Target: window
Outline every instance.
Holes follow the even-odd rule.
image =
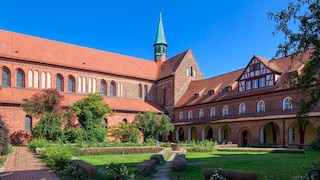
[[[228,114],[228,106],[226,104],[223,108],[223,116],[229,115]]]
[[[63,91],[64,87],[63,89],[63,78],[61,74],[58,74],[56,78],[56,89],[59,91]]]
[[[103,95],[107,95],[107,84],[105,80],[101,80],[100,85],[100,94]]]
[[[257,110],[258,114],[260,112],[265,112],[265,102],[262,100],[258,102],[257,105]]]
[[[46,77],[47,77],[46,81],[47,80],[46,84],[46,88],[51,88],[51,73],[48,72]]]
[[[28,73],[28,87],[33,87],[33,74],[32,70],[29,70]]]
[[[35,88],[39,88],[39,75],[38,71],[34,71],[34,83],[33,87]]]
[[[246,81],[246,90],[250,90],[251,88],[251,81]]]
[[[183,118],[183,112],[180,112],[179,115],[179,120],[182,120]]]
[[[254,89],[259,87],[258,80],[259,79],[254,79],[252,82],[252,88]]]
[[[11,85],[10,82],[10,73],[9,69],[8,69],[4,67],[2,70],[2,86],[10,86]]]
[[[224,140],[229,140],[229,130],[228,129],[224,129]]]
[[[199,93],[195,93],[194,96],[194,98],[199,98]]]
[[[122,121],[125,125],[126,124],[128,123],[127,119],[123,119]]]
[[[141,100],[142,96],[142,85],[140,83],[138,86],[138,96]]]
[[[211,95],[215,94],[214,93],[214,90],[209,90],[208,94]]]
[[[232,87],[230,86],[228,86],[225,88],[227,92],[228,92],[232,91]]]
[[[193,67],[191,65],[190,70],[190,76],[193,76]]]
[[[75,78],[73,76],[69,76],[68,79],[68,92],[75,92]]]
[[[29,115],[25,116],[25,131],[27,132],[31,132],[32,124],[32,120],[31,116],[27,116]]]
[[[283,99],[283,110],[291,110],[292,108],[292,98],[291,97],[287,97]]]
[[[239,106],[239,115],[242,114],[246,113],[245,112],[245,104],[243,103],[242,102]]]
[[[192,111],[189,111],[188,114],[188,119],[192,119]]]
[[[41,72],[41,88],[46,88],[46,73],[45,72]]]
[[[17,81],[16,86],[19,87],[24,88],[25,86],[25,82],[24,78],[25,80],[25,75],[23,71],[20,69],[17,71],[17,74],[16,83]]]
[[[215,115],[215,108],[213,106],[210,110],[210,117],[214,117]]]
[[[107,129],[108,125],[108,121],[107,118],[103,118],[101,122],[101,128],[103,129]]]
[[[115,90],[116,86],[115,88],[115,83],[113,80],[110,84],[110,96],[116,96],[116,93],[115,95],[116,92],[116,88]]]
[[[199,118],[203,118],[204,116],[204,111],[205,110],[201,109],[199,111]]]
[[[259,79],[259,87],[265,87],[266,85],[266,81],[265,77],[263,77]]]
[[[144,97],[146,100],[148,89],[147,85],[146,84],[144,87]]]

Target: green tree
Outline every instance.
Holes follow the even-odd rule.
[[[112,110],[110,109],[108,105],[103,102],[103,97],[99,94],[89,94],[88,97],[82,99],[75,102],[71,108],[74,111],[78,118],[80,124],[84,131],[83,138],[88,141],[95,141],[93,140],[103,141],[106,133],[104,127],[103,129],[101,128],[102,124],[101,125],[102,120],[106,114],[112,114]]]
[[[59,93],[56,89],[45,89],[35,94],[29,99],[23,99],[22,108],[27,114],[40,119],[39,121],[32,130],[33,137],[38,138],[43,138],[49,140],[55,140],[62,135],[62,129],[61,129],[63,122],[67,119],[72,118],[68,111],[64,110],[61,105],[61,103],[64,99],[64,96]]]
[[[301,58],[307,54],[305,53],[310,53],[309,60],[304,62],[304,66],[300,75],[293,81],[289,84],[291,87],[299,90],[299,101],[298,99],[299,110],[296,115],[300,121],[303,120],[307,113],[311,111],[319,102],[320,98],[320,42],[319,38],[320,34],[320,0],[298,0],[295,2],[290,1],[290,2],[287,8],[276,13],[268,12],[268,16],[276,22],[274,33],[283,33],[286,39],[284,43],[280,44],[276,53],[276,57],[292,54],[294,58],[303,59]]]
[[[144,113],[139,113],[135,118],[134,123],[137,125],[144,135],[145,139],[150,138],[154,138],[158,135],[169,135],[171,131],[172,133],[174,129],[174,128],[169,117],[165,114],[162,114],[160,117],[157,113],[151,112],[146,112]]]
[[[108,131],[109,131],[111,135],[112,135],[117,139],[118,139],[122,142],[131,142],[136,143],[138,142],[140,137],[139,132],[135,124],[131,123],[132,124],[127,124],[122,122],[117,125],[112,125],[114,126],[109,127]]]

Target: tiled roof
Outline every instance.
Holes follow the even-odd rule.
[[[30,61],[69,67],[89,70],[120,75],[146,79],[151,80],[156,80],[158,75],[158,69],[157,65],[154,61],[137,58],[118,54],[104,51],[87,48],[50,40],[40,38],[16,33],[3,30],[0,30],[0,56],[11,58],[19,59],[22,61]]]
[[[187,50],[171,58],[166,61],[164,61],[161,65],[159,74],[158,79],[161,79],[169,76],[173,74],[176,70],[181,62],[184,58],[187,53],[191,51],[190,49]]]
[[[288,78],[288,72],[295,71],[299,69],[303,66],[303,62],[307,60],[310,55],[310,51],[306,51],[308,52],[302,54],[302,56],[297,55],[294,59],[290,56],[277,59],[269,61],[268,59],[258,56],[254,55],[253,57],[255,57],[268,67],[274,71],[281,74],[278,80],[274,86],[270,86],[241,92],[238,92],[238,79],[241,75],[245,69],[241,69],[204,80],[200,80],[192,81],[189,85],[187,90],[176,105],[176,108],[212,102],[245,96],[264,93],[282,89],[282,85]],[[229,92],[226,92],[227,88],[225,87],[230,87],[233,89]],[[209,90],[214,90],[214,94],[210,95]],[[196,97],[195,94],[199,94]],[[302,57],[302,59],[299,58]]]
[[[166,112],[160,105],[154,102],[149,101],[137,100],[130,99],[114,98],[110,97],[112,98],[106,98],[104,99],[105,103],[107,103],[111,109],[116,110],[130,111],[139,112],[144,112],[148,111],[152,112],[161,113]]]

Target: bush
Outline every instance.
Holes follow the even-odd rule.
[[[33,152],[35,153],[36,152],[36,148],[42,148],[47,147],[49,146],[49,142],[47,140],[43,139],[32,139],[34,140],[30,141],[29,145],[29,149]]]
[[[316,134],[317,132],[317,136],[314,141],[312,141],[310,145],[311,149],[316,151],[320,151],[320,128],[318,128]]]
[[[69,128],[67,128],[64,132],[64,138],[66,142],[75,143],[79,142],[83,140],[83,133],[82,129],[77,127],[78,128],[71,127]]]
[[[67,163],[63,168],[63,170],[61,172],[63,176],[67,177],[71,177],[73,179],[82,180],[86,180],[87,178],[81,169],[80,169],[73,163]]]
[[[0,155],[3,155],[8,154],[9,139],[8,138],[8,128],[4,122],[2,121],[0,121]]]
[[[57,138],[62,136],[63,132],[61,128],[62,124],[62,120],[58,117],[49,115],[47,114],[46,116],[37,123],[34,129],[32,129],[32,136],[35,138],[37,138],[49,140],[53,140],[53,141],[57,140]]]
[[[70,147],[66,146],[59,147],[55,146],[51,147],[49,147],[45,149],[46,150],[42,153],[41,157],[48,167],[52,168],[53,169],[60,170],[68,163],[69,163],[72,157],[72,150]]]
[[[84,141],[91,142],[103,142],[105,140],[106,132],[105,130],[99,129],[93,129],[91,130],[84,130],[83,133],[83,137]]]
[[[107,175],[108,177],[116,180],[117,179],[122,179],[128,176],[128,170],[126,166],[122,164],[120,164],[110,163],[107,167],[106,165],[106,169]]]

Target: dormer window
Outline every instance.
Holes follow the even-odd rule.
[[[227,92],[228,92],[232,91],[232,87],[230,86],[228,86],[225,88]]]
[[[221,88],[219,92],[221,93],[225,92],[225,88],[222,88],[222,90]]]
[[[297,77],[298,76],[298,72],[296,71],[292,71],[294,72],[290,72],[289,76],[290,74],[289,78],[292,79]]]
[[[215,94],[214,93],[214,90],[209,90],[208,94],[211,95]]]
[[[194,98],[199,98],[199,93],[195,93],[194,96]]]

